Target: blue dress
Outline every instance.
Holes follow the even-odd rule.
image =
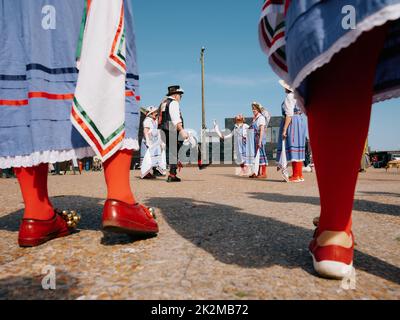
[[[329,63],[333,56],[356,41],[362,33],[389,22],[390,24],[388,35],[376,71],[374,91],[374,102],[381,101],[400,96],[400,37],[400,0],[285,0],[272,2],[268,0],[264,3],[262,15],[259,26],[260,43],[263,49],[269,57],[269,61],[274,71],[292,87],[299,95],[301,104],[307,101],[307,84],[309,75],[317,69]],[[355,29],[349,28],[347,17],[351,17],[354,12]]]
[[[285,141],[286,151],[286,157],[288,162],[294,161],[297,162],[301,162],[305,161],[305,147],[307,131],[307,124],[305,116],[298,107],[294,107],[294,115],[292,116],[292,120],[287,130],[287,137]],[[280,126],[276,160],[279,161],[282,151],[282,137],[286,114],[284,109],[282,106],[282,112],[283,118]]]
[[[247,136],[249,127],[247,124],[239,125],[235,124],[234,130],[232,134],[234,138],[235,143],[236,159],[236,164],[241,165],[245,164],[247,155],[246,145],[247,143]],[[226,136],[225,139],[227,138]]]
[[[82,19],[84,12],[86,0],[37,0],[33,1],[15,0],[11,1],[1,0],[0,5],[0,14],[2,18],[0,22],[0,95],[0,168],[35,165],[45,162],[51,163],[94,155],[94,153],[80,134],[74,129],[70,120],[72,101],[78,76],[76,65],[76,55]],[[138,103],[138,70],[136,60],[135,36],[133,26],[133,10],[131,1],[125,0],[125,29],[127,41],[127,61],[128,73],[126,81],[126,137],[123,148],[138,149],[139,108]]]
[[[259,114],[257,118],[253,120],[253,121],[249,129],[247,134],[246,145],[247,152],[246,153],[246,161],[245,161],[247,165],[254,165],[254,160],[257,154],[258,148],[258,143],[260,139],[260,124],[266,125],[265,119],[263,115]],[[260,149],[259,165],[268,165],[268,161],[265,149],[266,139],[266,132],[264,132],[262,142],[262,146]]]

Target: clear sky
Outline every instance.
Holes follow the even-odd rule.
[[[257,27],[262,1],[233,0],[132,0],[134,5],[138,55],[141,84],[142,105],[158,105],[165,94],[169,85],[178,84],[184,88],[185,94],[182,103],[182,110],[186,127],[199,130],[201,126],[201,77],[200,50],[202,46],[206,46],[206,118],[208,127],[212,128],[212,120],[216,119],[223,129],[224,119],[240,113],[251,116],[251,101],[258,101],[269,109],[273,115],[280,115],[280,108],[284,94],[278,82],[278,78],[270,69],[258,43]],[[372,150],[400,149],[400,99],[396,99],[374,105],[369,137]]]

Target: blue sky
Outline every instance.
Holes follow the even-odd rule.
[[[206,46],[206,118],[208,128],[212,127],[212,120],[216,119],[220,125],[224,128],[224,119],[240,113],[251,116],[251,101],[258,101],[268,108],[273,115],[280,115],[280,108],[284,95],[277,78],[267,64],[265,55],[261,51],[258,43],[257,26],[262,1],[201,0],[132,0],[134,5],[139,67],[141,79],[142,105],[158,104],[167,90],[168,85],[179,84],[186,90],[182,103],[182,110],[186,127],[199,130],[201,126],[201,79],[200,50],[202,46]],[[377,150],[400,149],[400,98],[374,105],[369,138],[372,149]]]

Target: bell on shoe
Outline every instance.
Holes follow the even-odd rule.
[[[118,200],[108,199],[105,203],[103,210],[102,223],[104,230],[119,233],[138,235],[146,235],[153,236],[157,234],[159,230],[157,222],[155,220],[154,210],[148,208],[141,204],[129,204]]]

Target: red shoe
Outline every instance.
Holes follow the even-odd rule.
[[[38,246],[50,240],[57,238],[63,237],[71,234],[74,227],[69,227],[70,221],[68,224],[59,212],[55,213],[53,218],[46,220],[23,219],[20,227],[18,240],[19,246],[24,247],[33,247]]]
[[[154,214],[146,206],[139,204],[135,204],[131,205],[121,201],[109,199],[105,202],[102,219],[104,230],[118,233],[122,233],[140,235],[156,235],[159,231],[157,222],[155,220]]]
[[[353,233],[351,233],[352,243],[352,247],[348,248],[336,245],[318,246],[317,239],[319,235],[318,229],[315,230],[314,237],[309,246],[309,250],[311,255],[313,259],[313,264],[315,271],[319,274],[324,277],[336,279],[342,279],[351,275],[353,270],[354,240]]]
[[[301,182],[300,178],[296,176],[291,176],[293,177],[289,177],[289,181],[287,182],[297,183]]]

